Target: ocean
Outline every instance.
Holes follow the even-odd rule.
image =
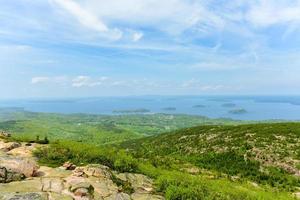
[[[300,120],[300,96],[131,96],[129,97],[102,97],[80,98],[56,99],[34,99],[12,100],[0,100],[0,107],[4,108],[11,107],[17,107],[22,108],[28,111],[39,112],[62,113],[68,114],[75,113],[100,114],[108,115],[123,114],[133,114],[138,113],[149,114],[156,113],[179,114],[198,115],[213,118],[228,118],[240,120]]]

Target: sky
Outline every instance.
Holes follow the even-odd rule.
[[[63,97],[110,96],[139,95],[220,95],[229,94],[240,95],[245,94],[268,95],[300,95],[300,0],[141,0],[12,0],[0,0],[0,98]]]

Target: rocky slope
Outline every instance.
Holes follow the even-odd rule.
[[[141,174],[123,173],[118,173],[111,170],[106,166],[95,164],[79,167],[74,166],[70,163],[65,163],[62,167],[54,168],[43,166],[38,166],[36,160],[32,155],[32,151],[38,147],[38,144],[30,144],[10,142],[6,143],[0,139],[0,200],[89,200],[148,200],[158,200],[165,199],[161,196],[153,194],[153,183],[151,179]],[[124,189],[124,182],[128,188]],[[118,183],[123,182],[123,187]]]

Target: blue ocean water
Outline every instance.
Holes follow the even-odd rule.
[[[29,111],[40,112],[63,113],[69,114],[74,113],[105,114],[112,115],[114,110],[132,110],[144,108],[149,110],[149,113],[187,114],[206,116],[212,118],[229,118],[243,120],[267,120],[271,119],[294,120],[300,120],[300,96],[136,96],[132,97],[106,97],[84,98],[60,99],[38,99],[16,100],[5,100],[0,101],[0,107],[21,107]],[[241,109],[245,109],[245,113],[235,114],[228,112],[231,110],[238,110]],[[177,109],[164,109],[172,107]],[[223,105],[225,104],[230,104],[229,106]]]

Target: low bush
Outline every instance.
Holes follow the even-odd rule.
[[[132,157],[132,156],[128,154],[123,150],[117,151],[116,158],[113,165],[114,169],[115,169],[120,172],[132,172],[136,171],[137,167],[138,167],[137,160]]]
[[[81,165],[93,163],[103,164],[115,170],[122,172],[133,172],[137,171],[137,161],[132,156],[128,154],[124,151],[120,150],[110,147],[108,148],[95,146],[93,145],[70,141],[60,141],[51,144],[47,147],[40,148],[34,152],[35,156],[38,158],[40,163],[45,164],[51,166],[61,166],[64,162],[69,161],[73,162],[74,164]]]

